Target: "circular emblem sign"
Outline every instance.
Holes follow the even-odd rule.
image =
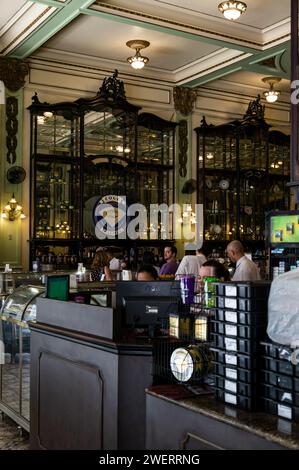
[[[126,231],[127,222],[126,219],[126,215],[127,209],[125,196],[111,195],[107,195],[98,200],[94,208],[93,215],[95,226],[95,236],[100,239],[109,238],[114,239],[118,237]]]

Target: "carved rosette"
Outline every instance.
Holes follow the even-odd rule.
[[[7,88],[12,92],[16,92],[17,91],[24,86],[25,82],[25,78],[29,71],[29,66],[26,62],[15,59],[0,58],[0,80],[2,80]]]
[[[187,155],[188,147],[188,125],[187,120],[181,120],[179,123],[179,156],[179,175],[184,178],[186,177],[187,173],[187,167],[188,153]]]
[[[189,88],[176,86],[178,87],[174,87],[173,92],[174,104],[175,110],[186,116],[192,113],[194,105],[197,95],[197,91]]]

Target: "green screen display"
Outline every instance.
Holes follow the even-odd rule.
[[[67,275],[60,275],[56,276],[49,276],[47,277],[46,288],[46,297],[52,299],[66,301],[69,299],[69,276]]]
[[[299,215],[291,215],[293,214],[287,215],[279,215],[271,217],[271,244],[284,243],[299,243]]]

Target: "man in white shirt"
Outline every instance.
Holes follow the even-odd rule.
[[[206,260],[206,257],[202,254],[200,250],[196,250],[196,255],[185,255],[182,260],[175,274],[176,278],[176,279],[180,279],[182,275],[186,275],[191,274],[197,277],[198,277],[200,268]]]
[[[231,261],[236,262],[236,267],[235,272],[232,278],[232,281],[256,281],[261,279],[260,274],[258,268],[255,263],[245,256],[244,249],[242,244],[239,240],[234,240],[228,244],[227,248],[227,252],[228,256],[231,260]]]

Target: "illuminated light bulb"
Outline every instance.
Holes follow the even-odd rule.
[[[207,159],[210,160],[214,159],[214,156],[210,151],[206,156]]]
[[[43,115],[45,118],[49,118],[53,117],[53,113],[50,111],[45,111],[43,114]]]
[[[269,91],[264,92],[264,95],[268,103],[274,103],[278,100],[278,96],[280,95],[280,92],[278,91],[271,90]]]
[[[203,156],[200,155],[198,158],[199,161],[203,161]]]
[[[247,7],[246,3],[238,1],[227,1],[220,3],[218,6],[219,11],[223,14],[226,19],[233,21],[238,20],[241,15],[242,14],[246,12]]]

